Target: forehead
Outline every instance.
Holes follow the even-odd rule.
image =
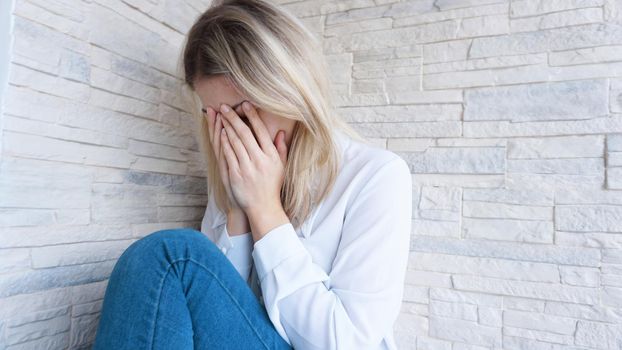
[[[244,97],[229,79],[227,79],[225,75],[219,74],[220,75],[198,78],[195,82],[194,87],[196,92],[200,99],[203,107],[208,107],[218,110],[221,104],[224,103],[233,106],[244,100]]]

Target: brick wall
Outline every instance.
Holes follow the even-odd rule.
[[[410,262],[403,308],[396,330],[401,349],[465,350],[502,349],[622,349],[622,14],[622,1],[534,0],[429,0],[411,1],[380,0],[374,1],[287,1],[286,7],[297,13],[324,40],[324,49],[330,60],[342,113],[361,133],[408,160],[413,174],[414,219]]]
[[[345,118],[368,138],[408,159],[413,176],[413,237],[402,312],[395,330],[401,349],[437,350],[530,349],[622,349],[622,2],[618,0],[341,0],[279,0],[322,39],[331,70],[335,100]],[[107,277],[119,254],[134,240],[162,227],[198,226],[206,201],[202,163],[189,118],[179,97],[175,65],[184,33],[209,0],[109,0],[71,1],[15,0],[9,84],[4,99],[0,192],[0,348],[88,348],[93,339]]]
[[[198,228],[206,203],[203,161],[193,134],[193,124],[179,96],[180,79],[176,76],[177,62],[184,36],[196,16],[206,8],[208,1],[198,0],[123,1],[115,0],[15,0],[13,16],[13,41],[4,103],[0,190],[0,349],[71,349],[89,348],[94,336],[108,276],[118,257],[132,241],[158,229],[187,226]]]

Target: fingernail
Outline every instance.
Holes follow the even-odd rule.
[[[250,111],[250,103],[248,101],[244,101],[243,103],[243,107],[245,111]]]
[[[225,104],[222,104],[221,107],[221,111],[224,112],[225,112],[225,113],[230,111],[229,107]]]

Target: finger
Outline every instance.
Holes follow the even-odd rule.
[[[225,165],[225,169],[228,169],[228,163],[227,165],[225,154],[223,150],[223,141],[222,136],[223,132],[226,136],[226,131],[223,124],[223,118],[219,111],[216,115],[216,129],[214,134],[215,146],[219,155],[220,159]]]
[[[225,189],[228,193],[229,190],[228,188],[229,186],[229,168],[226,159],[221,147],[218,151],[218,161],[220,174],[224,187],[225,185]]]
[[[250,165],[251,160],[248,154],[246,147],[240,139],[235,130],[227,119],[223,118],[222,120],[226,130],[227,138],[229,144],[232,148],[236,155],[238,160],[241,167],[245,168]]]
[[[239,165],[237,157],[232,147],[226,130],[221,133],[222,150],[225,156],[229,170],[230,175],[233,172],[239,173]]]
[[[226,194],[230,199],[231,193],[230,182],[229,167],[225,156],[221,148],[219,151],[219,167],[220,175]],[[231,203],[229,199],[227,202],[227,210],[229,210]]]
[[[286,166],[287,156],[287,146],[285,142],[284,135],[285,137],[285,132],[280,130],[277,134],[276,141],[277,139],[276,146],[277,150],[280,158],[284,166],[285,164]]]
[[[207,122],[208,126],[208,133],[210,142],[213,143],[213,133],[215,121],[215,111],[209,107],[207,107],[203,112]]]
[[[259,116],[256,108],[248,101],[244,101],[242,105],[246,115],[250,122],[254,130],[257,137],[259,143],[264,153],[268,153],[267,152],[273,144],[271,138],[267,129],[265,125]]]
[[[244,112],[244,108],[243,110],[242,104],[239,104],[235,109],[236,115],[237,113],[240,117],[245,115]]]
[[[226,185],[226,180],[228,180],[224,177],[227,176],[228,167],[222,148],[217,151],[218,153],[218,160],[219,170],[224,184]]]
[[[222,123],[222,119],[219,114],[216,114],[214,129],[212,132],[213,146],[214,151],[218,156],[221,148],[221,140],[220,135],[223,128]],[[215,110],[214,113],[216,113]]]
[[[235,132],[235,136],[230,133],[228,133],[231,142],[235,147],[236,135],[244,147],[249,158],[249,159],[256,159],[260,156],[259,152],[262,150],[258,146],[254,136],[249,128],[242,120],[239,116],[230,106],[223,104],[221,107],[221,113],[230,124]]]
[[[247,126],[250,130],[253,135],[253,138],[257,144],[258,145],[260,144],[257,140],[255,132],[251,125],[247,124],[245,120],[243,119],[249,120],[242,106],[242,103],[239,103],[235,109],[236,114],[238,114],[238,115]]]
[[[247,115],[246,117],[246,113],[244,110],[242,106],[242,103],[239,103],[235,110],[237,114],[241,117],[245,117],[248,121],[249,119]],[[250,129],[256,144],[259,145],[259,142],[257,138],[256,133],[252,125],[253,124],[249,125],[247,123],[247,127]],[[258,147],[261,148],[261,146]]]

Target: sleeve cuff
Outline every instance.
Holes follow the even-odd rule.
[[[234,247],[238,247],[243,248],[246,250],[250,250],[253,241],[251,231],[238,235],[230,236],[228,232],[226,222],[220,233],[219,237],[216,237],[216,244],[223,252],[225,254]]]
[[[231,236],[229,235],[225,224],[223,229],[219,238],[219,247],[222,243],[222,251],[232,263],[238,272],[244,280],[248,280],[251,271],[252,265],[251,249],[253,249],[253,240],[252,233],[248,232],[243,234]]]
[[[251,231],[243,234],[233,236],[229,236],[228,233],[226,234],[229,238],[231,245],[230,249],[235,248],[235,250],[250,251],[253,247],[253,237]],[[226,233],[226,228],[225,231]]]
[[[291,256],[307,253],[306,249],[300,240],[292,224],[288,222],[274,228],[267,233],[260,239],[254,243],[254,247],[252,254],[259,281],[263,280],[264,277],[279,264]]]

